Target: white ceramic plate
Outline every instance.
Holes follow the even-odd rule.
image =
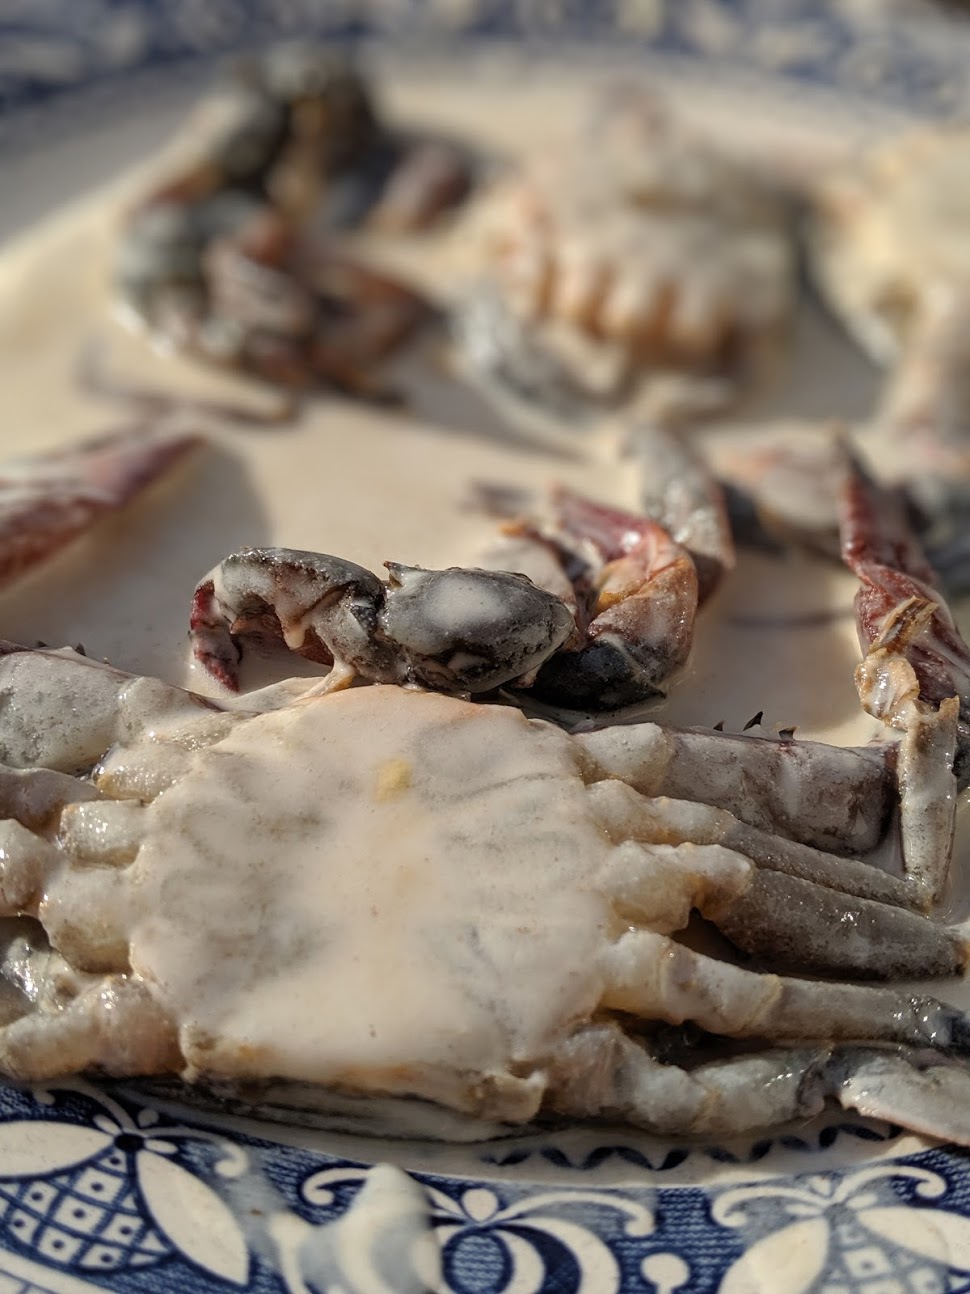
[[[970,1174],[965,1155],[841,1113],[777,1135],[724,1146],[665,1142],[623,1129],[580,1128],[467,1147],[369,1139],[182,1107],[178,1098],[70,1081],[36,1093],[0,1087],[0,1294],[99,1289],[165,1294],[172,1290],[492,1292],[741,1291],[913,1294],[970,1289]],[[185,683],[184,620],[187,591],[215,559],[243,542],[337,549],[374,566],[389,555],[416,562],[468,556],[480,534],[455,502],[461,483],[477,477],[587,480],[594,469],[511,443],[465,393],[426,381],[418,392],[421,429],[324,400],[293,430],[246,435],[216,431],[216,447],[186,480],[0,599],[5,637],[83,642],[121,666]],[[0,256],[0,442],[4,455],[116,424],[126,414],[78,395],[71,375],[80,348],[96,334],[116,370],[212,393],[224,385],[150,358],[108,323],[102,282],[110,231],[103,213],[119,209],[126,187],[59,211],[158,146],[207,72],[183,57],[320,19],[318,6],[213,5],[208,27],[193,4],[91,3],[0,6],[0,91],[9,105],[0,122],[0,231],[34,239]],[[460,81],[478,82],[483,37],[511,38],[486,74],[521,86],[522,42],[567,37],[541,83],[534,61],[527,96],[540,117],[572,102],[591,65],[640,69],[689,92],[692,109],[730,123],[772,122],[764,146],[793,139],[811,153],[916,115],[959,107],[970,36],[944,23],[870,29],[855,24],[861,6],[643,1],[574,13],[554,6],[408,5],[373,12],[328,8],[330,28],[445,23],[449,54],[402,62],[390,98],[403,114],[435,116],[422,85],[429,77],[454,107],[455,126],[474,121],[485,86],[455,98]],[[851,621],[777,640],[771,674],[742,665],[753,656],[752,617],[777,608],[778,588],[797,588],[797,606],[847,606],[853,581],[804,562],[784,569],[750,556],[700,632],[693,666],[663,713],[676,721],[741,724],[761,708],[768,727],[792,723],[845,741],[857,730]],[[821,314],[806,309],[797,327],[796,356],[779,387],[745,415],[863,416],[876,392],[876,377]],[[630,491],[628,474],[600,465],[599,490]],[[33,226],[42,209],[58,212],[42,229]],[[954,917],[964,917],[965,898],[954,894]],[[577,56],[576,37],[597,39]]]

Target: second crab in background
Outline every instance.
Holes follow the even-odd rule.
[[[129,310],[165,345],[285,386],[304,388],[324,384],[353,395],[378,395],[383,388],[372,370],[431,316],[430,306],[412,288],[344,253],[338,231],[368,222],[376,229],[420,231],[466,195],[472,179],[468,156],[447,142],[412,140],[383,124],[361,75],[348,62],[321,48],[284,46],[238,69],[234,77],[203,104],[171,173],[129,214],[116,266],[117,285]]]

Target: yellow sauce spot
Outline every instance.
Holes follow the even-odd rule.
[[[379,803],[392,799],[406,791],[411,786],[412,778],[411,766],[408,761],[402,758],[397,758],[385,762],[379,767],[377,775],[376,796]]]

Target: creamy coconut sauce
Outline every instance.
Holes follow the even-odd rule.
[[[608,904],[603,873],[615,851],[587,808],[587,794],[561,733],[529,724],[517,711],[472,708],[448,698],[376,688],[339,693],[241,724],[214,749],[200,753],[145,811],[147,838],[128,874],[132,967],[154,985],[177,1021],[189,1068],[208,1075],[290,1079],[364,1090],[430,1095],[487,1117],[525,1118],[534,1113],[543,1088],[538,1076],[518,1079],[508,1069],[515,1060],[533,1063],[547,1054],[563,1030],[594,1012],[601,987],[596,955],[618,926]]]

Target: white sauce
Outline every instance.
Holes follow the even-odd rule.
[[[594,818],[566,739],[554,729],[532,725],[514,710],[476,707],[452,699],[375,687],[335,694],[249,720],[182,766],[180,779],[143,810],[146,839],[124,879],[132,965],[178,1022],[189,1070],[220,1077],[276,1077],[392,1094],[416,1092],[487,1117],[528,1117],[544,1085],[536,1065],[570,1023],[588,1019],[600,996],[597,955],[616,928],[605,881],[615,851]]]

